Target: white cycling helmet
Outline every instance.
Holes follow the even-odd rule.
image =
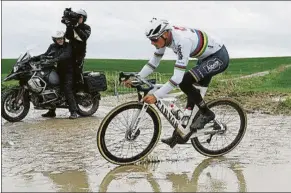
[[[85,22],[87,18],[87,14],[85,10],[81,9],[80,8],[77,12],[76,10],[76,13],[83,16],[83,22]]]
[[[52,36],[52,40],[56,43],[56,39],[63,38],[64,38],[65,34],[63,31],[58,31],[54,32]]]
[[[145,34],[149,39],[156,39],[160,37],[163,33],[171,28],[168,21],[160,19],[154,18],[150,21],[150,23],[146,29]]]

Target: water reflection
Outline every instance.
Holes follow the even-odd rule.
[[[139,190],[141,191],[148,192],[160,192],[161,190],[159,185],[156,180],[155,180],[152,172],[150,172],[151,166],[151,165],[147,164],[149,165],[135,165],[119,166],[110,171],[103,179],[99,187],[99,192],[110,192],[114,191],[119,192],[126,192],[124,191],[130,192],[137,191],[136,188],[138,188],[142,187],[143,188]],[[140,187],[140,183],[142,184]],[[113,188],[112,190],[112,186],[114,186]],[[124,189],[125,187],[126,185],[126,189]]]
[[[91,191],[89,187],[88,178],[86,172],[87,171],[81,171],[74,170],[70,171],[66,171],[58,173],[48,172],[43,172],[42,174],[52,180],[52,181],[56,187],[56,191],[59,192],[89,192]]]
[[[139,165],[119,166],[109,172],[104,178],[99,187],[99,192],[124,191],[144,191],[159,192],[164,191],[159,184],[166,182],[172,184],[171,191],[176,192],[195,192],[199,191],[216,192],[228,191],[239,192],[246,192],[247,190],[245,179],[238,161],[222,157],[220,158],[209,158],[204,160],[199,164],[194,167],[194,170],[190,179],[186,173],[182,173],[171,172],[167,173],[165,179],[154,177],[152,170],[153,170],[153,165]],[[136,184],[142,180],[148,181],[142,185],[142,189],[136,190]],[[158,165],[165,164],[169,164],[167,163],[161,163]],[[125,185],[128,190],[125,190]],[[155,164],[154,167],[158,167]],[[171,168],[167,169],[171,171]],[[134,186],[130,185],[134,183]]]
[[[199,192],[203,191],[210,192],[223,192],[227,191],[246,192],[246,182],[238,161],[234,160],[227,159],[223,157],[219,158],[209,158],[202,161],[194,170],[191,179],[189,180],[187,174],[177,174],[173,173],[167,174],[167,178],[173,185],[172,190],[176,192]]]

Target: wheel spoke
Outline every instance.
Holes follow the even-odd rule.
[[[228,152],[232,150],[239,142],[241,137],[242,137],[241,132],[245,132],[241,128],[245,128],[244,121],[245,119],[244,114],[238,105],[233,102],[227,100],[218,101],[211,106],[210,107],[216,115],[216,120],[220,123],[225,126],[225,131],[222,133],[218,133],[213,136],[210,143],[203,143],[206,139],[202,137],[193,138],[192,142],[194,146],[199,148],[199,152],[205,155],[210,155],[223,154]],[[236,137],[239,136],[240,134],[240,138]]]
[[[123,110],[117,110],[112,115],[112,116],[107,118],[108,124],[104,124],[107,128],[99,128],[99,132],[104,131],[102,135],[99,139],[104,142],[98,143],[98,147],[104,150],[102,155],[106,154],[107,160],[111,160],[119,163],[123,163],[135,161],[131,159],[135,159],[137,161],[142,158],[154,147],[158,138],[159,131],[156,129],[160,126],[155,125],[154,119],[157,123],[157,119],[155,115],[152,111],[146,111],[138,124],[139,129],[132,133],[125,132],[129,127],[132,122],[140,109],[140,105],[135,104],[130,107],[119,107]]]

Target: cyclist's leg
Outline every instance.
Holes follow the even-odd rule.
[[[186,108],[191,109],[193,109],[195,104],[198,106],[201,111],[206,112],[207,109],[206,108],[205,103],[201,95],[199,90],[192,85],[196,83],[202,86],[208,86],[211,80],[211,77],[207,77],[198,82],[191,73],[189,70],[188,72],[186,72],[183,78],[183,80],[179,85],[180,89],[187,95],[187,101]],[[201,84],[203,81],[203,85]]]
[[[198,60],[197,65],[193,68],[187,72],[185,74],[182,81],[179,85],[180,89],[187,95],[187,103],[186,108],[190,107],[192,110],[195,104],[196,104],[202,112],[202,116],[198,118],[200,120],[195,121],[196,125],[194,124],[191,125],[191,128],[197,129],[199,128],[203,128],[205,124],[214,119],[215,117],[214,113],[208,108],[201,95],[198,89],[193,86],[194,83],[198,83],[202,86],[208,86],[213,76],[224,71],[228,66],[229,61],[229,57],[226,48],[223,46],[221,49],[212,55],[202,60]],[[162,142],[169,145],[174,144],[174,139],[176,132],[174,131],[172,137],[162,139]],[[182,141],[177,143],[183,143]]]
[[[198,60],[197,64],[198,65],[193,68],[189,70],[189,71],[195,80],[196,82],[206,84],[206,85],[210,83],[208,79],[218,74],[223,72],[227,69],[229,62],[229,56],[227,51],[225,47],[223,46],[222,48],[215,53],[201,60]]]
[[[221,73],[227,69],[229,62],[229,57],[226,48],[223,46],[221,49],[212,55],[200,61],[199,61],[198,65],[193,68],[189,71],[193,77],[198,83],[199,84],[203,86],[208,86],[210,83],[212,77],[220,73]],[[208,108],[201,95],[200,96],[200,92],[198,96],[197,91],[191,89],[189,94],[187,95],[192,98],[193,95],[193,100],[189,99],[192,103],[191,104],[192,106],[193,102],[198,106],[202,113],[198,121],[195,121],[195,123],[191,125],[191,128],[199,129],[203,128],[205,124],[214,119],[215,117],[214,113]]]
[[[193,84],[198,82],[196,80],[192,75],[189,71],[185,73],[182,81],[179,85],[180,89],[187,95],[187,103],[185,108],[189,108],[193,109],[193,108],[197,101],[197,104],[200,109],[202,110],[200,111],[206,112],[206,108],[210,111],[206,105],[200,105],[203,100],[198,89],[196,89],[193,85]],[[178,138],[175,140],[176,135],[178,135],[176,130],[174,130],[171,137],[169,137],[161,139],[162,142],[172,147],[174,143],[182,144],[186,142],[187,141],[179,140],[179,138]],[[200,81],[199,84],[202,83],[206,84],[208,81],[207,87],[211,79],[211,76],[210,78],[206,78]],[[203,86],[205,85],[200,85]]]

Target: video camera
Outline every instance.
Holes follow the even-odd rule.
[[[71,8],[66,8],[64,11],[61,21],[61,22],[65,24],[69,24],[76,25],[80,17],[80,15],[75,12],[72,11]]]

